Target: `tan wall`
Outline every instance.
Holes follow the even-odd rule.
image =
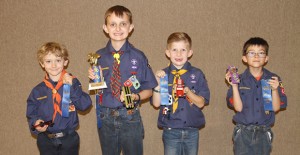
[[[78,77],[86,91],[88,82],[87,73],[88,64],[87,59],[87,54],[106,45],[107,40],[102,31],[103,17],[105,10],[114,5],[119,4],[124,5],[130,9],[134,16],[135,29],[130,41],[137,47],[145,52],[154,71],[166,66],[168,62],[164,55],[167,36],[174,31],[184,31],[192,36],[194,55],[191,61],[193,65],[202,69],[206,75],[211,91],[211,104],[203,110],[208,124],[200,132],[200,154],[207,155],[233,155],[231,137],[233,128],[232,117],[234,112],[228,109],[225,102],[225,98],[227,87],[223,80],[226,67],[232,64],[237,66],[242,72],[245,68],[241,61],[241,49],[244,42],[251,37],[258,36],[267,39],[270,45],[270,61],[267,66],[269,70],[273,71],[282,77],[288,98],[288,108],[276,115],[276,122],[273,128],[275,135],[272,155],[295,155],[300,153],[300,117],[299,113],[300,101],[300,92],[298,80],[300,75],[299,69],[300,29],[300,0],[285,1],[281,0],[192,0],[181,1],[177,0],[139,0],[121,1],[111,0],[107,1],[99,0],[92,0],[88,1],[74,0],[45,1],[39,0],[19,0],[11,1],[1,0],[0,5],[0,50],[1,54],[0,77],[1,82],[0,97],[1,108],[0,113],[0,154],[27,155],[34,155],[38,153],[35,139],[30,135],[25,116],[26,106],[26,100],[32,88],[41,81],[44,75],[36,60],[36,49],[47,41],[57,41],[65,44],[70,52],[70,63],[68,71]],[[158,112],[146,102],[141,108],[145,129],[144,149],[145,155],[156,154],[163,154],[163,147],[161,137],[161,133],[156,124]],[[80,115],[80,125],[79,132],[81,139],[80,155],[102,154],[96,130],[95,111],[93,107],[88,114]]]

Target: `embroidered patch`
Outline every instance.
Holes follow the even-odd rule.
[[[229,98],[229,101],[232,106],[233,104],[233,98]]]
[[[69,112],[72,112],[76,110],[74,109],[76,109],[74,105],[70,105],[69,108]]]
[[[47,98],[47,96],[45,96],[37,98],[37,100],[41,100]]]
[[[137,69],[137,66],[133,66],[130,68],[134,69]]]
[[[101,70],[108,70],[110,68],[108,67],[102,67]]]
[[[285,95],[285,93],[284,88],[281,88],[281,93]]]
[[[250,88],[248,87],[239,87],[239,89],[245,89],[250,90]]]
[[[190,76],[193,80],[194,79],[196,78],[195,74],[191,74]]]
[[[281,89],[281,93],[285,95],[285,93],[282,81],[279,81],[279,86]]]
[[[136,59],[132,59],[131,61],[132,65],[137,65],[138,61]]]

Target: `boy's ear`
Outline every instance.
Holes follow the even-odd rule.
[[[42,62],[39,62],[39,63],[43,69],[44,68],[45,68]]]
[[[193,50],[189,50],[188,54],[188,58],[192,56],[193,54]]]
[[[69,60],[65,60],[64,62],[64,66],[67,66],[69,62]]]
[[[269,58],[270,57],[266,56],[265,61],[265,63],[267,63]]]
[[[242,58],[243,62],[247,63],[247,59],[246,56],[242,56]]]
[[[169,59],[170,57],[170,52],[167,48],[165,51],[165,55],[166,54]]]
[[[131,24],[130,25],[129,33],[133,30],[134,26],[135,25]]]
[[[107,27],[104,23],[103,26],[104,27],[102,27],[105,32],[108,33]]]

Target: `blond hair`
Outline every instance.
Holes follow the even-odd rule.
[[[51,53],[57,56],[58,57],[62,57],[64,60],[68,60],[68,52],[65,46],[55,42],[48,42],[44,44],[43,44],[37,52],[37,58],[40,63],[43,63],[43,58],[50,53]]]
[[[168,46],[174,42],[183,41],[184,41],[189,44],[189,48],[193,47],[192,46],[192,41],[189,35],[184,32],[176,32],[174,33],[173,33],[168,37],[167,42],[167,49],[168,47]]]

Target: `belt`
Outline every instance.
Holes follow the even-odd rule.
[[[191,130],[195,129],[196,130],[200,130],[198,128],[190,127],[177,128],[163,127],[164,130]]]
[[[109,112],[110,110],[109,115],[116,117],[120,116],[120,111],[119,110],[121,109],[110,109]],[[126,109],[127,111],[127,115],[132,115],[136,109],[135,108],[133,109]]]
[[[264,125],[259,126],[253,125],[245,125],[239,124],[236,126],[240,126],[239,127],[250,131],[254,131],[258,130],[262,131],[266,131],[270,129],[271,128]]]
[[[135,107],[131,109],[128,109],[124,106],[117,107],[113,108],[102,106],[100,106],[99,110],[100,108],[100,112],[101,110],[104,114],[105,113],[110,116],[115,117],[129,115],[133,115],[137,110],[138,112],[138,107]]]
[[[47,137],[52,139],[55,138],[60,138],[68,135],[69,134],[70,134],[76,131],[74,130],[70,129],[72,130],[68,130],[55,133],[46,132],[44,133],[48,136]]]
[[[48,137],[49,138],[60,138],[65,136],[67,134],[62,133],[64,132],[60,132],[58,133],[53,133],[55,134],[50,133],[46,133],[46,134]]]
[[[109,113],[111,116],[118,117],[120,115],[118,110],[113,109],[109,111],[111,112]]]

